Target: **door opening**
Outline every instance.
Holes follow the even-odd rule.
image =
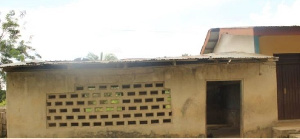
[[[223,138],[228,137],[232,138],[233,137],[240,137],[240,114],[241,110],[240,106],[241,94],[241,81],[207,81],[206,110],[206,119],[207,137],[215,137],[213,138],[221,137]]]

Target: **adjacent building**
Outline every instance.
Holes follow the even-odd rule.
[[[210,53],[230,52],[234,51],[239,52],[253,53],[279,57],[279,60],[276,65],[277,87],[277,92],[278,112],[279,120],[300,119],[300,50],[300,26],[271,26],[269,27],[261,27],[229,28],[215,28],[209,30],[203,47],[202,46],[201,54]]]

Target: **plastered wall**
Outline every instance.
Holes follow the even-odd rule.
[[[255,53],[254,47],[254,43],[253,36],[247,35],[236,35],[222,34],[219,41],[215,47],[213,53],[231,52],[238,52],[251,53]]]
[[[300,41],[300,35],[287,35],[285,36],[263,36],[259,37],[259,42],[260,52],[261,54],[270,55],[282,53],[300,53],[300,44],[299,39]]]
[[[53,70],[26,72],[9,72],[7,75],[7,111],[8,137],[205,137],[206,131],[206,81],[221,80],[242,80],[241,111],[241,136],[246,137],[271,137],[271,127],[277,120],[277,103],[276,88],[275,63],[250,63],[238,64],[232,63],[230,64],[205,64],[182,66],[117,69],[87,69]],[[124,82],[128,83],[137,82],[148,82],[163,81],[166,88],[170,88],[172,93],[172,123],[168,124],[142,125],[136,125],[117,127],[79,127],[47,128],[46,121],[46,94],[51,93],[74,92],[75,84],[112,83],[117,83]]]

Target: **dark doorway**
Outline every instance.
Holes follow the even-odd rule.
[[[300,55],[299,53],[297,54],[276,54],[273,56],[279,57],[279,62],[278,60],[276,64],[277,80],[277,87],[278,109],[278,116],[279,120],[294,119],[300,119]]]
[[[207,136],[216,138],[219,137],[225,138],[228,137],[232,138],[233,137],[240,137],[240,113],[241,85],[241,81],[207,81],[207,86],[206,109]]]

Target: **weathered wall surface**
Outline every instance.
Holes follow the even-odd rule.
[[[273,123],[277,121],[277,105],[275,68],[274,63],[267,63],[261,64],[255,63],[233,64],[226,64],[177,66],[145,68],[115,69],[93,69],[44,71],[26,72],[12,72],[8,73],[7,90],[7,113],[8,137],[205,137],[206,131],[206,80],[242,80],[241,120],[242,136],[247,137],[271,137],[271,127]],[[167,124],[122,126],[104,127],[77,127],[47,128],[46,109],[46,93],[74,92],[74,84],[113,83],[124,82],[128,83],[135,82],[147,82],[151,81],[164,81],[166,88],[170,88],[172,93],[172,123]]]
[[[255,53],[254,44],[254,40],[253,36],[247,35],[238,35],[222,34],[220,37],[220,39],[215,47],[213,51],[213,53],[231,52],[240,52],[251,53]]]
[[[300,53],[300,44],[299,39],[300,41],[300,35],[284,35],[286,36],[280,35],[281,36],[277,35],[278,36],[263,36],[259,37],[259,42],[260,52],[261,54],[270,55],[281,53]]]

